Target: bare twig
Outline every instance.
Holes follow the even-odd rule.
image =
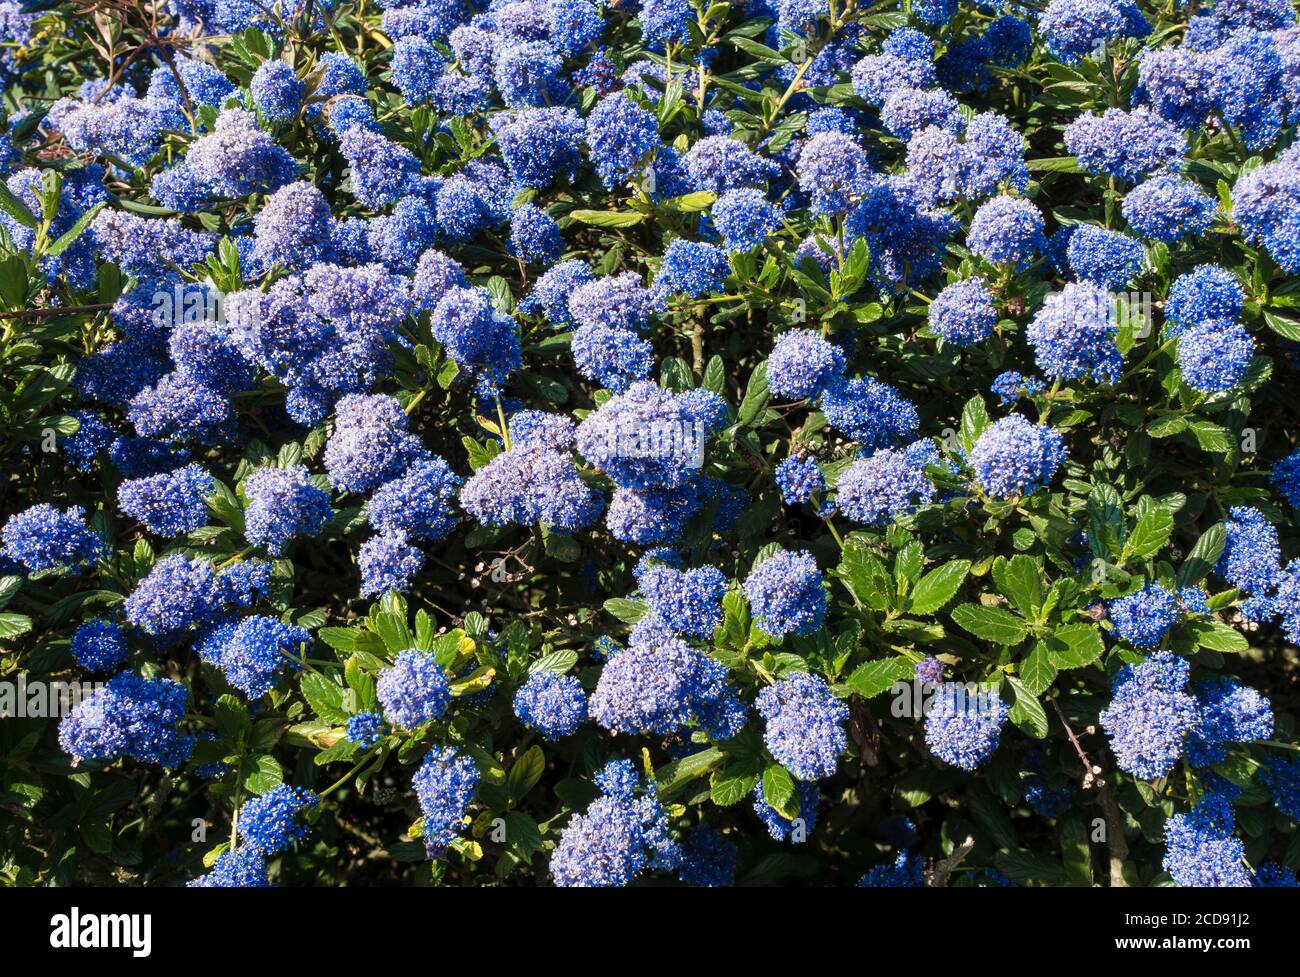
[[[1128,858],[1127,844],[1124,834],[1124,821],[1111,784],[1101,776],[1103,769],[1091,761],[1065,716],[1057,700],[1051,701],[1060,721],[1084,768],[1083,786],[1085,790],[1096,787],[1097,799],[1102,811],[1106,826],[1106,842],[1108,853],[1110,886],[1115,887],[1127,887],[1122,870]]]

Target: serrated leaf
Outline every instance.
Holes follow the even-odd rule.
[[[1155,555],[1167,544],[1174,528],[1174,518],[1172,513],[1162,507],[1157,507],[1144,514],[1137,522],[1124,546],[1124,554],[1127,559],[1145,559]]]
[[[1234,447],[1235,443],[1232,433],[1222,426],[1208,421],[1192,421],[1188,426],[1201,449],[1212,454],[1226,454]]]
[[[1016,726],[1029,735],[1039,739],[1045,738],[1048,731],[1048,724],[1045,710],[1038,698],[1017,677],[1008,675],[1007,679],[1015,691],[1015,700],[1007,716]]]
[[[571,211],[568,216],[580,222],[599,227],[619,228],[635,226],[645,220],[646,215],[633,211],[601,211],[580,209]]]
[[[960,439],[963,446],[969,453],[979,436],[990,426],[991,422],[987,409],[982,397],[976,396],[967,401],[963,408],[960,424]]]
[[[1238,631],[1219,621],[1210,619],[1201,619],[1187,622],[1186,627],[1199,647],[1223,653],[1239,654],[1248,651],[1250,647],[1249,640]]]
[[[0,613],[0,638],[10,638],[32,631],[32,619],[26,615],[9,612]]]
[[[40,226],[40,222],[27,205],[8,188],[4,181],[0,181],[0,208],[20,224],[30,229],[35,230]]]
[[[319,673],[309,672],[302,676],[300,687],[304,697],[312,708],[321,719],[332,724],[341,724],[347,722],[348,714],[343,708],[343,689]]]
[[[1104,651],[1104,643],[1098,628],[1086,623],[1076,623],[1057,628],[1053,634],[1046,642],[1051,661],[1059,669],[1068,669],[1079,668],[1091,664],[1100,658]]]
[[[17,575],[13,575],[0,578],[0,609],[3,609],[21,589],[23,578]]]
[[[953,621],[965,630],[979,638],[1001,645],[1014,645],[1022,642],[1028,633],[1026,622],[1022,619],[1003,609],[968,603],[960,605],[954,609],[951,615]]]
[[[603,609],[622,622],[628,624],[635,624],[643,618],[648,610],[644,602],[621,598],[612,598],[605,601],[603,605]]]
[[[577,652],[571,649],[563,649],[548,653],[530,664],[528,670],[530,674],[541,671],[551,671],[559,673],[565,673],[577,663],[579,657]]]
[[[395,655],[402,651],[411,649],[415,647],[415,640],[409,629],[405,618],[391,612],[383,611],[373,617],[372,626],[383,642],[385,647],[390,654]]]
[[[706,365],[701,385],[705,389],[719,395],[723,394],[725,390],[726,370],[726,364],[720,356],[715,355],[711,357]]]
[[[251,728],[247,705],[231,694],[222,694],[215,703],[214,716],[218,732],[221,738],[232,743],[238,743]]]
[[[45,253],[50,256],[57,256],[63,253],[80,237],[102,209],[106,206],[106,202],[100,202],[83,213],[69,229],[48,246]]]
[[[770,399],[770,392],[767,380],[767,362],[765,360],[756,366],[750,376],[738,413],[738,424],[743,427],[753,424],[766,407]]]
[[[792,821],[800,815],[801,807],[793,777],[782,765],[773,763],[765,769],[762,778],[764,801],[787,820]]]
[[[250,771],[245,774],[243,784],[246,789],[256,794],[262,794],[272,789],[283,782],[283,770],[280,764],[275,758],[268,755],[264,755],[256,758]]]
[[[507,776],[506,787],[512,803],[518,803],[540,779],[545,769],[545,754],[540,746],[534,745],[521,757],[511,767]]]
[[[994,563],[991,572],[1001,594],[1025,617],[1034,617],[1042,605],[1043,595],[1041,578],[1042,572],[1038,562],[1030,556],[1019,554],[1008,560],[1000,556]]]
[[[1058,673],[1058,669],[1052,661],[1045,642],[1035,642],[1029,655],[1020,662],[1018,673],[1027,690],[1036,695],[1041,695],[1050,687]]]
[[[738,803],[751,795],[760,778],[760,774],[752,763],[736,763],[714,773],[710,786],[710,799],[716,805],[724,807]]]
[[[1197,541],[1177,572],[1177,582],[1180,587],[1192,586],[1206,577],[1217,563],[1225,547],[1227,534],[1226,525],[1220,522],[1206,530]]]
[[[897,682],[910,678],[914,670],[913,662],[904,657],[865,662],[856,668],[845,683],[856,693],[864,698],[871,698],[888,690]]]

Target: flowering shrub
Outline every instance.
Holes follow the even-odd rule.
[[[1300,620],[1300,277],[1300,25],[1288,0],[1219,0],[1201,13],[1145,0],[1051,0],[1047,3],[615,0],[7,0],[0,3],[5,119],[0,155],[0,398],[4,508],[0,529],[0,876],[10,884],[828,884],[876,886],[1297,885],[1300,754],[1294,730]]]

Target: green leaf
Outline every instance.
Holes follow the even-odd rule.
[[[544,529],[544,552],[561,563],[574,563],[581,557],[582,551],[580,544],[570,536],[558,532],[554,532]]]
[[[345,663],[344,674],[348,689],[352,692],[356,710],[361,712],[377,710],[378,706],[376,691],[375,679],[362,665],[358,657],[354,655]]]
[[[379,654],[384,654],[386,648],[381,638],[374,633],[357,628],[322,627],[317,632],[317,637],[329,647],[341,652],[350,653],[361,651]]]
[[[691,389],[694,385],[694,378],[690,366],[681,357],[667,357],[662,361],[660,371],[660,385],[675,392],[681,392]]]
[[[977,783],[967,790],[967,805],[971,815],[988,833],[995,846],[999,848],[1015,848],[1017,842],[1015,829],[1002,803],[982,784]]]
[[[1040,566],[1034,558],[1020,553],[1009,560],[999,556],[993,565],[991,572],[1000,592],[1022,614],[1027,617],[1036,616],[1042,604],[1043,597]]]
[[[13,310],[21,309],[25,304],[29,291],[28,269],[26,261],[16,255],[11,255],[0,259],[0,299],[6,309]]]
[[[696,191],[673,199],[671,203],[674,208],[683,212],[698,212],[708,209],[718,196],[710,191]]]
[[[994,856],[994,866],[1003,874],[1012,880],[1023,885],[1034,883],[1043,884],[1064,885],[1075,881],[1073,877],[1059,862],[1023,849],[1009,851],[999,851]]]
[[[344,762],[352,760],[356,755],[360,748],[358,744],[345,738],[340,738],[330,746],[317,753],[313,759],[314,766],[322,766],[335,762]]]
[[[1264,318],[1267,324],[1275,333],[1293,342],[1300,342],[1300,322],[1265,309]]]
[[[1078,173],[1082,172],[1078,160],[1072,156],[1064,156],[1062,157],[1047,157],[1028,160],[1026,164],[1028,169],[1032,172],[1045,172]]]
[[[1009,717],[1016,726],[1029,735],[1039,739],[1045,738],[1048,731],[1048,725],[1046,713],[1040,701],[1025,685],[1022,681],[1014,676],[1007,675],[1007,679],[1015,691],[1015,701],[1010,710]]]
[[[1094,554],[1101,557],[1116,556],[1121,552],[1125,539],[1126,523],[1122,501],[1117,490],[1113,487],[1104,483],[1095,485],[1089,495],[1087,504],[1088,518],[1088,536],[1090,545]]]
[[[1050,687],[1059,672],[1052,660],[1046,642],[1039,641],[1035,643],[1029,655],[1020,662],[1018,674],[1027,689],[1035,695],[1041,695]]]
[[[1001,645],[1014,645],[1022,642],[1028,633],[1026,622],[1004,609],[988,607],[982,605],[968,603],[957,606],[951,614],[952,620],[965,630],[980,638]]]
[[[259,795],[267,792],[283,782],[283,771],[281,766],[275,758],[268,755],[258,756],[251,766],[251,770],[245,773],[243,783],[246,789]]]
[[[1219,621],[1211,619],[1200,619],[1187,622],[1186,628],[1191,634],[1199,647],[1223,653],[1239,654],[1249,650],[1250,646],[1248,639],[1238,631]]]
[[[349,717],[347,712],[343,709],[343,689],[319,673],[310,672],[303,675],[300,684],[304,698],[320,718],[332,724],[345,724]]]
[[[206,504],[218,520],[242,534],[245,528],[243,508],[239,499],[223,481],[214,478],[212,489],[205,498]]]
[[[382,611],[372,617],[372,627],[381,638],[388,652],[395,655],[402,651],[414,648],[416,644],[415,639],[410,631],[405,618],[391,612]]]
[[[569,216],[580,222],[600,227],[619,228],[634,226],[645,220],[646,215],[632,211],[601,211],[580,209],[569,212]]]
[[[1174,527],[1174,515],[1162,506],[1149,511],[1139,519],[1124,546],[1125,559],[1145,559],[1155,555],[1168,543]]]
[[[622,598],[612,598],[606,600],[603,605],[604,610],[622,622],[628,624],[635,624],[643,618],[649,609],[643,602]]]
[[[506,823],[506,838],[513,851],[521,858],[527,862],[542,846],[540,831],[535,820],[522,812],[512,810],[504,813],[503,817]]]
[[[512,804],[517,804],[539,781],[545,769],[545,754],[540,746],[535,745],[514,763],[507,776],[506,786]]]
[[[1188,425],[1201,449],[1212,454],[1227,454],[1235,445],[1232,433],[1220,425],[1207,421],[1192,421]]]
[[[737,48],[761,62],[766,61],[784,64],[788,60],[779,52],[771,48],[742,36],[730,36],[726,39]]]
[[[928,614],[938,610],[952,599],[966,578],[972,565],[970,560],[951,561],[928,572],[917,583],[912,592],[907,612],[913,614]]]
[[[895,579],[902,587],[906,584],[913,584],[917,581],[924,564],[924,545],[918,540],[911,540],[896,555],[894,565],[894,573]]]
[[[715,355],[710,358],[706,365],[701,387],[721,396],[725,391],[726,368],[725,361],[719,356]]]
[[[29,229],[36,230],[41,223],[25,203],[0,181],[0,207],[16,221]]]
[[[1217,563],[1225,547],[1227,533],[1225,523],[1219,523],[1204,532],[1193,547],[1177,572],[1177,582],[1180,587],[1192,586],[1207,576]]]
[[[787,820],[792,821],[800,815],[801,807],[793,777],[782,765],[773,763],[765,769],[762,779],[764,801]]]
[[[1097,661],[1104,652],[1104,644],[1101,634],[1095,626],[1085,623],[1076,623],[1057,628],[1047,642],[1048,653],[1053,664],[1059,669],[1070,669],[1083,667]]]
[[[848,588],[856,601],[877,610],[885,610],[891,606],[895,589],[891,577],[882,561],[860,540],[850,539],[844,547],[842,561],[835,572]]]
[[[740,802],[750,796],[760,778],[759,765],[752,762],[743,762],[730,765],[714,773],[710,786],[710,799],[716,805],[723,807],[730,806]]]
[[[845,683],[856,693],[865,698],[872,698],[890,689],[896,682],[908,679],[914,670],[914,664],[907,657],[900,657],[866,662],[856,668]]]
[[[963,446],[968,452],[973,447],[975,442],[983,431],[992,424],[982,397],[976,396],[967,401],[963,408],[960,424],[960,438]]]
[[[717,747],[709,747],[670,763],[656,771],[655,776],[660,798],[666,800],[685,788],[698,778],[710,772],[723,762],[724,754]]]
[[[88,822],[84,821],[79,825],[80,834],[90,849],[98,855],[107,855],[112,851],[113,837],[111,827],[106,819]]]
[[[756,366],[750,376],[738,413],[738,424],[743,427],[750,426],[766,408],[770,398],[770,392],[767,380],[767,362],[765,360]]]
[[[10,638],[32,631],[32,619],[26,615],[9,612],[0,613],[0,638]]]
[[[235,745],[252,729],[247,706],[232,694],[224,694],[218,698],[214,710],[214,716],[220,737]]]
[[[3,609],[12,599],[22,587],[23,577],[16,575],[10,575],[12,576],[0,577],[0,609]]]
[[[78,239],[102,209],[106,206],[106,202],[101,202],[84,212],[72,227],[49,245],[45,252],[49,256],[59,256]]]
[[[1173,414],[1158,419],[1150,423],[1146,429],[1148,434],[1153,438],[1161,439],[1181,433],[1187,429],[1187,420],[1182,414]]]
[[[528,670],[530,674],[542,671],[551,671],[563,674],[573,667],[577,662],[579,657],[577,652],[571,649],[561,649],[544,655],[529,665]]]

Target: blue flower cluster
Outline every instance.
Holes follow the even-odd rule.
[[[514,712],[521,722],[536,729],[548,739],[558,739],[576,732],[586,721],[588,705],[581,683],[577,678],[547,670],[540,670],[531,674],[515,695]]]
[[[298,819],[302,814],[318,806],[319,798],[309,790],[278,784],[265,793],[248,800],[240,810],[236,821],[240,839],[269,856],[280,853],[307,836],[308,826]]]
[[[257,699],[271,691],[282,674],[300,670],[313,639],[304,628],[286,623],[266,615],[252,615],[247,617],[227,619],[208,630],[197,645],[201,658],[221,670],[227,682],[250,699]]]
[[[947,764],[972,772],[989,759],[997,748],[1009,711],[996,690],[972,686],[957,682],[944,682],[936,688],[925,704],[925,741],[932,753]]]
[[[668,735],[699,725],[712,738],[726,740],[734,736],[745,723],[746,711],[727,681],[728,669],[680,639],[671,635],[643,633],[638,643],[613,655],[603,668],[589,703],[590,717],[610,732]]]
[[[1245,861],[1245,847],[1241,839],[1235,836],[1235,820],[1229,798],[1219,793],[1209,793],[1189,811],[1174,814],[1166,822],[1164,831],[1166,848],[1163,866],[1178,885],[1184,887],[1243,887],[1251,884]]]
[[[1031,494],[1049,483],[1065,460],[1065,442],[1061,433],[1049,427],[1033,424],[1021,415],[1013,414],[997,421],[982,432],[970,452],[969,463],[978,485],[991,497],[1002,499]]]
[[[806,551],[793,552],[779,549],[755,565],[744,582],[744,590],[759,628],[777,639],[789,634],[808,635],[821,629],[827,610],[827,597],[821,573],[812,554]]]
[[[148,679],[123,671],[74,707],[60,723],[58,732],[60,747],[75,759],[110,761],[124,757],[175,768],[185,761],[193,750],[195,738],[180,731],[190,700],[190,693],[181,683],[168,679]]]
[[[674,870],[683,860],[682,846],[671,837],[667,816],[652,788],[639,795],[637,779],[629,764],[626,768],[610,771],[610,766],[619,766],[627,761],[613,761],[596,780],[603,793],[584,812],[573,816],[565,827],[550,859],[550,874],[556,885],[563,887],[624,887],[647,870]]]
[[[848,708],[835,698],[822,678],[806,673],[795,673],[763,689],[755,699],[755,709],[765,722],[764,742],[771,754],[800,780],[811,781],[833,776],[847,741],[845,726],[848,716]]]
[[[245,534],[249,542],[264,546],[271,555],[280,555],[288,542],[296,536],[316,536],[332,517],[329,493],[311,482],[304,466],[293,466],[287,469],[269,467],[260,469],[250,475],[243,486],[249,503],[245,512]]]
[[[429,751],[413,778],[412,785],[418,799],[422,816],[421,832],[431,858],[439,855],[456,840],[464,824],[465,813],[477,789],[480,777],[477,766],[472,759],[459,751],[449,747],[435,747]]]
[[[143,524],[149,532],[162,536],[179,536],[196,530],[208,521],[209,511],[204,497],[215,487],[211,475],[199,465],[189,464],[170,472],[123,481],[118,490],[118,504],[123,513]]]
[[[392,666],[382,670],[376,683],[376,691],[386,719],[397,727],[410,729],[442,716],[450,702],[451,694],[448,676],[429,653],[415,649],[408,649],[398,654]]]
[[[4,557],[33,572],[63,569],[78,570],[81,566],[98,558],[104,547],[102,539],[86,526],[84,509],[73,506],[62,511],[49,504],[41,503],[9,517],[0,530]]]
[[[1100,715],[1100,722],[1110,740],[1111,748],[1120,767],[1141,779],[1147,780],[1167,774],[1183,754],[1187,738],[1197,726],[1199,715],[1197,700],[1186,691],[1191,667],[1186,660],[1168,651],[1159,651],[1139,665],[1125,665],[1115,677],[1110,705]]]

